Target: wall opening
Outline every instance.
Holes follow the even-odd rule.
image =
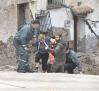
[[[29,3],[21,3],[23,4],[18,4],[17,7],[17,28],[25,24],[26,24],[30,23],[33,18],[31,17],[30,6],[29,8]]]
[[[39,19],[40,23],[40,32],[44,34],[47,34],[48,32],[48,31],[52,33],[53,35],[52,26],[50,14],[50,12],[46,10],[42,10],[38,11],[35,15],[36,19]]]
[[[26,3],[22,4],[18,4],[17,7],[17,24],[18,22],[17,27],[21,26],[25,24],[25,11]]]

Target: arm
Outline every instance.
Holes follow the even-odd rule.
[[[73,61],[77,66],[78,71],[81,73],[82,73],[82,69],[81,64],[77,57],[75,51],[72,55],[72,59]]]
[[[28,29],[27,28],[25,29],[21,32],[20,39],[21,43],[24,48],[26,47],[26,39],[28,36]]]
[[[62,45],[60,44],[58,44],[55,49],[48,48],[49,53],[50,52],[55,56],[61,51]]]
[[[37,46],[39,42],[39,40],[36,40],[33,44],[32,42],[32,46]]]

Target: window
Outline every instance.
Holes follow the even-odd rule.
[[[52,0],[48,0],[48,4],[52,4]]]
[[[56,8],[62,7],[62,5],[56,0],[48,0],[47,9]],[[59,1],[63,3],[63,0],[59,0]]]
[[[70,27],[70,20],[65,20],[64,23],[65,28],[66,27]]]

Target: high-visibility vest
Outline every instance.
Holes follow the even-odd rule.
[[[52,43],[51,48],[54,49],[54,45]]]
[[[50,64],[51,63],[55,62],[54,61],[54,57],[50,52],[49,57]]]

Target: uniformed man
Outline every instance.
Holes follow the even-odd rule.
[[[26,45],[33,37],[35,34],[34,29],[38,28],[40,24],[39,20],[36,20],[34,21],[29,24],[24,25],[20,27],[19,28],[15,35],[13,39],[13,43],[17,50],[20,55],[20,60],[18,66],[17,72],[26,73],[27,72],[31,72],[32,73],[33,72],[30,68],[28,61],[28,52],[27,51],[28,49]]]
[[[63,38],[62,40],[59,35],[61,34],[56,34],[55,36],[56,44],[54,45],[54,49],[53,49],[46,47],[44,48],[47,50],[51,53],[52,53],[55,59],[51,67],[50,71],[51,73],[55,72],[59,72],[63,73],[64,71],[64,66],[66,58],[65,55],[66,44],[64,40],[63,42]]]

